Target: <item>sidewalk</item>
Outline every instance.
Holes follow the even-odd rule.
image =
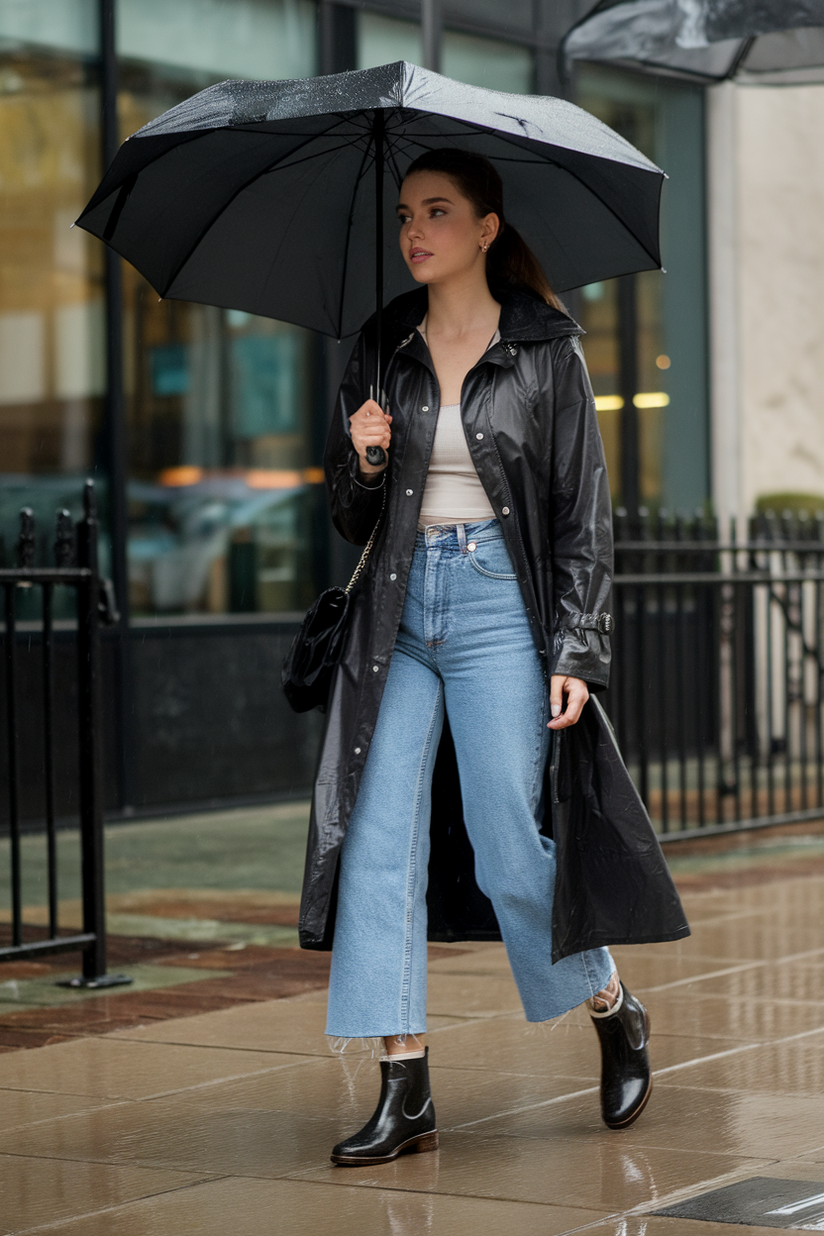
[[[151,966],[166,973],[163,986],[146,976],[143,990],[82,997],[73,1004],[38,1003],[33,983],[54,1000],[50,976],[15,979],[29,1003],[0,1017],[0,1031],[46,1035],[59,1041],[21,1051],[8,1041],[0,1060],[0,1235],[51,1231],[69,1236],[271,1236],[498,1236],[547,1236],[586,1229],[602,1236],[723,1236],[776,1230],[649,1215],[679,1199],[758,1176],[824,1183],[824,846],[821,838],[788,837],[730,855],[673,858],[695,934],[685,942],[616,951],[623,976],[651,1008],[656,1086],[649,1108],[631,1130],[611,1134],[598,1120],[597,1040],[579,1010],[543,1028],[525,1025],[501,945],[434,947],[430,966],[431,1064],[442,1149],[378,1168],[338,1169],[327,1163],[331,1145],[369,1116],[376,1096],[376,1064],[364,1053],[332,1057],[323,1034],[323,957],[276,945],[216,937],[208,949],[155,935],[119,937],[153,947]],[[154,889],[115,889],[151,918],[181,923],[218,922],[187,912],[246,907],[246,919],[294,903],[294,890],[272,888],[186,889],[176,917],[167,913],[174,900],[158,881],[172,877],[156,856]],[[179,1014],[181,992],[225,1003],[202,1013],[194,1000]],[[288,924],[246,922],[246,928],[293,930]]]

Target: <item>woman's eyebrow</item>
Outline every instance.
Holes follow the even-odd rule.
[[[422,205],[428,205],[440,202],[445,202],[449,204],[452,204],[451,200],[445,197],[430,197],[432,198],[423,199]],[[398,203],[396,210],[400,210],[404,209],[408,211],[409,207],[404,203]]]

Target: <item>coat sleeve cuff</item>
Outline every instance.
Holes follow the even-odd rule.
[[[576,628],[566,627],[556,633],[554,647],[549,669],[549,675],[561,675],[578,678],[586,682],[591,692],[596,693],[608,687],[611,653],[608,637],[593,626],[586,628]]]
[[[352,478],[355,484],[368,491],[376,491],[383,487],[385,483],[385,471],[375,476],[375,483],[366,483],[360,480],[358,476],[353,476]]]

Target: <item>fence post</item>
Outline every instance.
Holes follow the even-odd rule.
[[[94,941],[83,949],[83,976],[68,981],[67,985],[79,987],[100,987],[131,983],[131,979],[123,975],[107,975],[104,870],[102,746],[100,695],[100,657],[99,602],[101,587],[98,564],[98,525],[94,484],[88,479],[83,494],[84,516],[77,526],[77,565],[91,572],[77,588],[77,640],[80,810],[83,931],[94,935]]]

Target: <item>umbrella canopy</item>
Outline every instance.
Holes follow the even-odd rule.
[[[795,84],[824,81],[824,0],[601,0],[563,39],[560,56],[567,67],[575,60],[610,61],[709,82],[734,78],[743,82],[767,84]]]
[[[124,143],[77,224],[104,240],[142,272],[161,296],[218,305],[284,320],[339,338],[355,333],[375,308],[375,287],[390,297],[414,285],[399,252],[394,219],[397,189],[410,162],[427,149],[455,145],[492,158],[504,179],[507,216],[533,248],[557,291],[634,271],[659,268],[658,209],[663,173],[632,145],[588,113],[561,99],[506,94],[463,85],[404,61],[374,69],[292,81],[230,81],[210,87],[145,126]]]

